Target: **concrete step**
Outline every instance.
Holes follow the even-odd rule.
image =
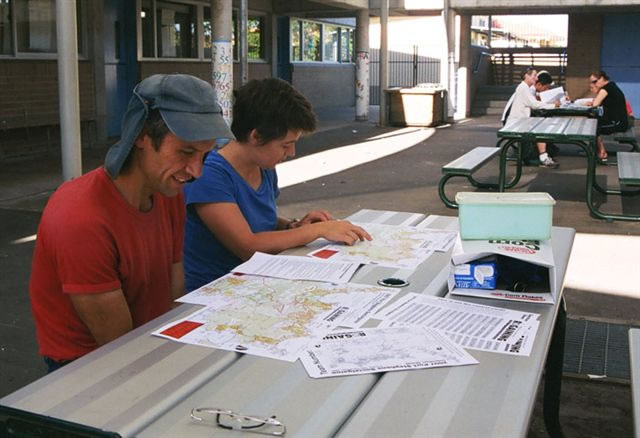
[[[471,114],[475,116],[486,115],[501,115],[503,111],[504,108],[494,108],[488,107],[490,108],[479,107],[473,106],[471,112]]]
[[[509,100],[507,99],[495,99],[489,100],[479,99],[477,96],[473,103],[473,107],[492,108],[504,108]]]

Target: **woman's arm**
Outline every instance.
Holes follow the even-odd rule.
[[[595,97],[592,102],[592,106],[596,107],[601,105],[605,98],[607,97],[608,93],[605,89],[600,89]]]
[[[360,240],[371,240],[371,236],[362,228],[347,221],[321,221],[304,224],[293,228],[253,233],[250,227],[236,203],[208,203],[206,204],[195,204],[196,212],[208,228],[227,249],[243,260],[247,260],[257,251],[275,254],[287,249],[303,245],[321,237],[334,241],[351,245]],[[285,220],[279,218],[277,227],[281,227]]]

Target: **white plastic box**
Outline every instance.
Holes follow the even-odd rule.
[[[547,193],[540,192],[524,193],[513,192],[503,193],[458,192],[455,199],[459,206],[459,226],[462,239],[512,239],[545,240],[550,239],[552,222],[554,199]]]

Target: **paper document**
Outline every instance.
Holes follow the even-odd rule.
[[[358,242],[352,246],[334,244],[330,244],[310,252],[309,256],[335,261],[342,261],[357,262],[367,264],[376,264],[389,267],[414,269],[435,251],[447,251],[454,243],[458,233],[452,231],[428,229],[418,229],[414,227],[376,224],[357,223],[372,235],[373,241]]]
[[[227,275],[182,297],[179,301],[209,306],[179,321],[168,324],[152,334],[181,342],[258,355],[288,361],[295,361],[300,351],[310,339],[323,336],[329,330],[338,326],[349,327],[358,327],[397,294],[397,289],[348,283],[339,285],[328,283],[301,281],[243,275]]]
[[[310,344],[301,355],[300,359],[310,377],[315,378],[351,375],[391,371],[399,371],[416,369],[477,364],[478,362],[462,348],[437,331],[423,327],[413,327],[405,326],[390,328],[373,328],[349,331],[333,332]]]
[[[544,103],[554,103],[564,97],[565,93],[563,87],[560,86],[555,88],[544,91],[539,93],[540,99]]]
[[[461,346],[484,351],[525,356],[529,355],[537,332],[539,314],[518,311],[413,293],[409,293],[389,306],[379,311],[374,317],[382,320],[380,327],[393,327],[401,325],[416,325],[440,330]]]
[[[329,282],[336,283],[345,283],[349,281],[359,266],[359,263],[345,262],[336,262],[319,259],[311,259],[308,257],[273,255],[257,252],[247,261],[233,269],[234,272],[256,275],[289,279],[298,280],[308,280]]]

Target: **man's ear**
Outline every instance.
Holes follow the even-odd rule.
[[[248,140],[250,144],[255,145],[262,145],[263,143],[262,138],[258,131],[254,127],[250,132],[248,136]]]
[[[135,141],[135,146],[140,149],[144,149],[149,146],[152,146],[152,142],[150,136],[143,130],[138,136]]]

